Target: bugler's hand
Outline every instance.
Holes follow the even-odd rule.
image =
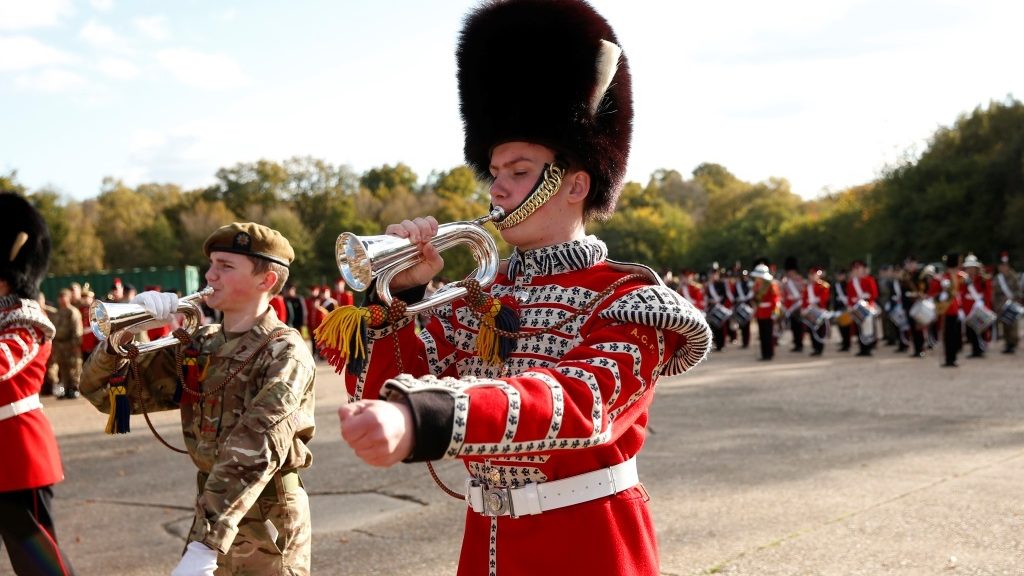
[[[390,289],[393,293],[429,283],[443,268],[444,260],[430,241],[437,233],[438,223],[434,217],[428,216],[389,225],[384,233],[407,239],[412,243],[420,246],[422,261],[415,265],[397,274],[391,283]]]
[[[170,321],[177,310],[178,306],[178,297],[172,293],[152,291],[144,291],[133,298],[130,303],[142,305],[156,320],[160,320],[166,322]]]

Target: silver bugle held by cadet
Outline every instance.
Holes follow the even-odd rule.
[[[129,351],[123,346],[131,341],[126,337],[126,333],[135,333],[144,329],[147,323],[153,323],[155,319],[142,305],[130,303],[111,303],[96,301],[90,306],[89,317],[92,331],[100,341],[109,341],[112,350],[119,355],[126,356]],[[176,312],[184,316],[184,322],[181,328],[192,335],[202,323],[203,313],[199,305],[202,300],[214,293],[214,289],[208,286],[199,292],[180,298]],[[142,354],[181,343],[178,339],[171,334],[157,340],[135,344],[136,349]]]
[[[418,247],[408,240],[391,235],[359,236],[345,231],[336,240],[336,261],[342,277],[353,290],[361,292],[366,290],[372,282],[376,279],[376,293],[383,304],[390,305],[393,299],[390,290],[390,283],[398,273],[415,265],[422,260]],[[483,226],[488,222],[501,220],[505,215],[503,208],[494,207],[489,214],[475,220],[457,222],[439,225],[436,235],[428,241],[440,252],[460,244],[467,244],[472,251],[477,267],[474,277],[482,288],[489,286],[496,278],[500,259],[496,243]],[[440,306],[464,296],[468,290],[460,286],[451,285],[438,291],[431,297],[406,307],[406,315],[411,315]]]

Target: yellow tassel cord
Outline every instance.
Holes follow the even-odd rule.
[[[479,332],[477,336],[476,345],[479,356],[489,365],[499,365],[503,363],[500,353],[499,339],[495,329],[495,319],[501,310],[501,306],[500,302],[497,298],[493,298],[489,308],[481,317]]]
[[[366,347],[361,336],[364,326],[371,318],[371,310],[352,306],[342,306],[330,312],[315,331],[314,335],[322,356],[333,366],[338,370],[349,359],[360,359],[366,357]]]

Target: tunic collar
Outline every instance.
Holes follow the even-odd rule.
[[[514,279],[521,274],[528,277],[552,275],[576,271],[591,267],[606,260],[608,253],[605,243],[592,234],[582,239],[526,251],[515,250],[509,259],[507,277]]]

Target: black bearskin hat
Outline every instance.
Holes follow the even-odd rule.
[[[626,58],[617,48],[618,42],[608,22],[583,0],[489,0],[467,15],[457,48],[458,83],[465,136],[464,151],[467,163],[483,178],[489,178],[490,154],[495,146],[509,141],[525,141],[548,146],[591,175],[591,189],[586,202],[585,217],[601,220],[612,215],[623,183],[630,147],[633,113],[631,79]],[[617,68],[606,64],[617,62]]]
[[[39,287],[47,272],[51,246],[50,234],[46,223],[37,210],[23,197],[14,193],[0,193],[0,279],[6,281],[12,293],[22,298],[34,299],[38,297]]]
[[[798,270],[798,261],[796,257],[792,256],[787,256],[784,261],[784,270],[789,271],[793,270],[794,271]]]

